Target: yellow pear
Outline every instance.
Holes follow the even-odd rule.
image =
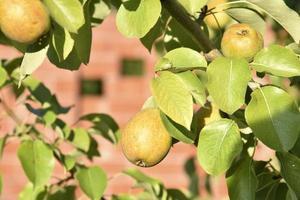
[[[251,61],[254,56],[263,48],[264,44],[263,38],[261,34],[249,25],[248,24],[244,24],[240,23],[242,24],[235,24],[230,26],[225,32],[222,38],[221,44],[221,48],[224,55],[224,56],[234,58],[244,58],[249,61]]]
[[[125,127],[122,132],[121,139],[121,144],[123,152],[127,159],[134,164],[141,167],[150,167],[155,165],[159,163],[167,154],[170,148],[172,143],[172,139],[168,132],[165,128],[161,119],[160,114],[160,110],[156,108],[148,108],[139,112],[129,121]]]
[[[230,21],[230,17],[224,12],[223,11],[218,9],[214,9],[213,12],[218,12],[213,15],[211,14],[205,17],[204,20],[207,25],[211,28],[214,29],[218,29],[220,25],[220,28],[224,28]],[[209,10],[215,7],[220,4],[226,3],[228,1],[226,0],[210,0],[207,5]]]
[[[1,30],[8,38],[17,42],[27,44],[35,42],[35,41],[49,30],[50,26],[50,19],[49,14],[46,8],[40,0],[0,0],[0,26]]]

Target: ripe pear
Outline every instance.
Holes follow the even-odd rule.
[[[244,58],[248,61],[251,61],[254,56],[263,48],[264,44],[263,38],[261,34],[253,28],[250,25],[241,23],[242,24],[235,24],[229,27],[225,32],[222,38],[221,44],[221,48],[224,55],[224,56],[228,57],[239,58]]]
[[[10,39],[20,43],[29,44],[34,42],[40,37],[44,34],[47,33],[50,27],[50,19],[49,14],[46,8],[40,0],[0,0],[0,26],[1,30],[4,34],[4,35]]]
[[[125,127],[122,132],[121,139],[121,144],[123,152],[127,159],[134,164],[141,167],[150,167],[155,165],[159,163],[167,154],[171,146],[172,142],[171,137],[168,132],[164,126],[160,116],[160,110],[156,108],[148,108],[139,112],[129,121]]]
[[[223,11],[219,9],[214,9],[213,12],[217,12],[213,15],[211,14],[205,17],[204,20],[205,22],[210,28],[215,29],[224,28],[230,21],[230,17]],[[225,0],[210,0],[207,5],[209,10],[215,7],[220,4],[226,3],[229,1]]]

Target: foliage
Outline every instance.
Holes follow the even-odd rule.
[[[15,88],[15,97],[24,99],[27,110],[35,115],[34,121],[29,123],[22,121],[1,98],[1,104],[5,111],[16,123],[13,131],[0,138],[0,158],[7,142],[11,140],[19,140],[18,157],[29,183],[19,195],[19,199],[41,199],[45,200],[58,199],[75,199],[75,190],[77,186],[91,199],[106,199],[105,190],[109,181],[105,171],[99,166],[89,166],[83,158],[93,159],[100,156],[96,136],[99,135],[116,145],[120,138],[119,127],[112,117],[103,113],[93,113],[80,117],[74,125],[67,124],[60,116],[68,113],[71,108],[62,106],[55,95],[41,82],[31,75],[47,57],[54,66],[68,70],[77,70],[83,64],[87,65],[90,57],[92,40],[92,28],[99,26],[112,9],[117,10],[116,23],[118,29],[124,36],[138,38],[150,54],[159,44],[161,56],[153,67],[155,75],[151,82],[152,97],[147,100],[143,108],[155,107],[160,110],[163,124],[175,141],[192,144],[197,148],[198,162],[209,175],[226,174],[226,177],[230,199],[300,199],[299,183],[300,171],[300,117],[298,101],[300,102],[299,82],[300,76],[300,27],[299,4],[281,0],[233,0],[208,9],[206,0],[130,0],[126,1],[114,0],[44,0],[43,3],[48,10],[51,17],[51,30],[32,44],[21,44],[9,39],[0,31],[0,44],[10,46],[22,52],[22,57],[0,62],[0,88],[10,87]],[[205,18],[220,12],[225,13],[232,18],[232,23],[241,22],[248,24],[265,36],[266,24],[271,21],[287,34],[285,41],[291,41],[287,45],[272,44],[259,51],[252,60],[223,57],[219,49],[224,28],[212,29],[205,24]],[[138,195],[114,194],[111,198],[115,200],[155,199],[178,200],[199,198],[199,191],[191,186],[198,185],[192,158],[185,166],[191,180],[190,191],[166,188],[161,181],[148,176],[133,168],[124,170],[122,174],[136,180],[135,186],[143,189]],[[259,142],[274,150],[281,168],[273,166],[272,162],[254,160],[255,150]],[[210,104],[220,109],[220,117],[203,126],[200,122]],[[65,177],[59,180],[53,179],[55,163],[62,165],[67,172]],[[60,148],[65,142],[73,147],[73,152],[65,155]],[[81,121],[88,121],[90,125],[87,129],[79,126]],[[56,133],[53,138],[47,137],[46,130]],[[5,185],[0,176],[0,192]]]

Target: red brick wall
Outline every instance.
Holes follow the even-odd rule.
[[[68,115],[63,117],[70,123],[74,122],[80,114],[94,112],[98,112],[107,113],[114,117],[121,127],[137,112],[139,111],[143,103],[150,94],[149,87],[149,82],[153,75],[153,66],[156,59],[156,55],[150,55],[137,39],[126,39],[117,32],[115,25],[114,17],[112,16],[107,18],[101,26],[94,29],[93,36],[93,44],[91,58],[90,62],[88,66],[82,66],[79,71],[72,72],[56,68],[47,61],[33,75],[42,80],[57,96],[59,101],[65,106],[72,105],[76,105]],[[142,169],[149,175],[160,178],[167,187],[185,188],[188,184],[188,179],[184,172],[183,165],[187,158],[195,154],[195,149],[192,145],[176,144],[164,161],[159,165],[149,169]],[[0,168],[4,183],[3,193],[0,197],[1,200],[15,200],[18,194],[27,182],[24,174],[16,157],[16,151],[18,143],[10,140],[5,149],[3,158],[0,163]],[[99,137],[99,146],[102,156],[96,159],[95,164],[99,165],[107,171],[110,177],[118,173],[127,167],[134,167],[124,157],[121,152],[119,147],[111,145],[111,144]],[[145,75],[142,77],[123,77],[120,72],[122,58],[134,58],[143,59],[145,64]],[[81,97],[79,91],[79,77],[98,79],[102,79],[104,83],[104,94],[101,96],[89,96]],[[132,183],[130,179],[124,176],[118,176],[111,179],[105,194],[109,195],[114,193],[129,192],[129,188]],[[7,90],[5,91],[0,91],[6,102],[21,116],[23,120],[30,118],[30,115],[20,103],[14,101],[13,95]],[[224,183],[224,177],[219,178],[214,178],[212,182],[215,199],[221,199],[226,196],[227,192]],[[0,106],[0,135],[2,135],[12,128],[13,123],[4,113]],[[0,46],[0,58],[7,58],[16,56],[18,53],[10,48],[6,47]],[[198,165],[198,168],[202,189],[204,184],[204,174]],[[64,172],[59,166],[56,170],[62,177]]]

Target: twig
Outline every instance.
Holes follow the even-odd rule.
[[[197,22],[192,20],[187,12],[180,3],[179,4],[177,0],[161,0],[163,6],[177,22],[183,26],[191,35],[198,44],[198,45],[204,52],[208,52],[214,49],[214,46],[207,36],[200,27],[198,23]]]

